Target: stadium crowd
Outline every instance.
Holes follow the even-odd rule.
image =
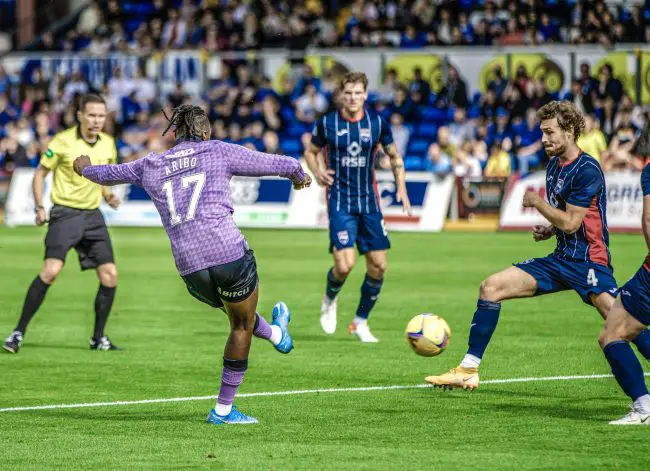
[[[494,77],[483,94],[469,89],[459,72],[452,65],[445,69],[443,87],[435,93],[419,68],[408,81],[395,69],[388,70],[380,88],[370,91],[369,102],[390,124],[407,169],[471,177],[507,177],[515,171],[526,173],[547,163],[534,110],[555,98],[571,99],[586,116],[587,127],[578,144],[602,162],[604,169],[640,169],[647,154],[642,148],[648,137],[648,121],[642,109],[633,103],[608,63],[593,71],[585,62],[566,95],[548,92],[543,79],[530,77],[522,65],[510,79],[498,65],[493,72]],[[205,1],[199,5],[185,0],[174,10],[164,1],[128,3],[110,0],[104,8],[95,2],[81,15],[78,23],[57,46],[52,36],[44,36],[46,49],[78,49],[85,42],[88,54],[99,54],[133,45],[139,51],[211,44],[215,50],[267,46],[270,39],[287,38],[276,30],[304,21],[305,35],[323,45],[350,45],[350,38],[372,37],[406,25],[404,36],[410,38],[412,27],[433,29],[433,44],[456,36],[456,28],[464,22],[475,38],[461,33],[464,42],[486,44],[485,39],[504,41],[496,32],[512,21],[539,19],[533,36],[542,41],[564,41],[566,37],[544,24],[578,26],[579,34],[571,37],[590,38],[597,31],[588,24],[593,13],[604,22],[610,7],[598,1],[588,7],[578,2],[567,19],[564,2],[487,2],[478,10],[472,1],[443,3],[379,0],[353,2],[339,34],[334,22],[326,35],[329,5],[318,1],[288,2]],[[7,75],[0,65],[0,169],[9,174],[16,166],[35,166],[54,133],[75,123],[75,108],[81,93],[99,91],[107,100],[110,113],[106,131],[117,135],[120,160],[128,161],[165,148],[170,143],[159,135],[166,122],[159,109],[181,105],[191,100],[180,82],[168,96],[160,96],[155,82],[138,69],[134,77],[125,77],[117,67],[100,90],[94,90],[79,72],[47,81],[37,68],[27,84]],[[213,137],[264,151],[300,157],[317,118],[336,106],[337,77],[331,68],[320,77],[305,63],[299,73],[286,76],[280,93],[273,89],[269,78],[256,74],[251,63],[224,61],[221,78],[209,84],[200,101],[213,123]],[[609,14],[635,35],[647,29],[641,6]],[[377,158],[378,167],[389,168],[386,157]],[[401,47],[416,46],[401,37]],[[480,26],[489,23],[489,35]],[[148,42],[148,48],[140,49],[142,40]]]
[[[202,48],[209,52],[278,47],[303,49],[309,45],[328,47],[385,47],[418,48],[431,45],[533,45],[554,43],[594,44],[611,45],[617,43],[650,42],[650,2],[639,3],[567,0],[454,0],[450,1],[412,0],[280,0],[202,0],[109,0],[105,2],[95,2],[82,13],[76,27],[57,36],[46,34],[39,47],[43,50],[83,51],[92,55],[102,55],[110,50],[146,54],[158,49]]]

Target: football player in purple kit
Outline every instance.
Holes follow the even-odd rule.
[[[467,353],[459,366],[442,375],[430,376],[424,379],[435,386],[447,388],[476,389],[479,385],[478,368],[497,325],[502,302],[509,299],[530,297],[573,289],[586,304],[593,305],[604,318],[614,302],[617,287],[610,261],[609,240],[606,217],[606,193],[605,178],[597,161],[578,147],[576,141],[584,127],[584,118],[569,101],[553,101],[537,111],[543,135],[542,143],[551,159],[546,170],[547,202],[535,192],[529,191],[524,195],[523,206],[535,208],[549,221],[550,225],[533,227],[534,241],[544,241],[556,235],[557,245],[555,251],[546,257],[526,260],[489,277],[481,283],[477,306],[470,329]],[[633,341],[644,356],[650,360],[650,331],[644,330]]]
[[[650,324],[650,252],[640,269],[619,291],[619,295],[608,313],[606,323],[599,339],[600,345],[616,379],[623,390],[632,400],[632,410],[622,418],[609,423],[615,425],[650,425],[650,398],[640,363],[629,344],[642,333],[647,332],[647,328]],[[650,165],[646,164],[641,175],[641,184],[643,195],[642,227],[647,247],[650,251]]]
[[[245,239],[235,224],[229,183],[232,176],[279,176],[291,180],[296,191],[311,185],[311,179],[303,170],[299,162],[293,158],[252,151],[240,146],[210,139],[211,125],[204,111],[198,106],[184,105],[174,109],[166,133],[173,125],[177,141],[173,148],[160,154],[153,153],[133,162],[117,165],[92,165],[85,155],[74,161],[74,171],[90,180],[105,185],[128,183],[140,186],[149,194],[161,217],[163,225],[168,235],[178,271],[192,296],[213,307],[223,309],[229,316],[231,331],[225,346],[220,390],[215,408],[210,411],[207,421],[214,424],[249,424],[258,422],[233,406],[234,397],[247,369],[252,336],[269,340],[280,353],[289,353],[294,346],[288,330],[290,312],[282,301],[274,305],[272,325],[256,312],[258,297],[258,278],[255,258]]]

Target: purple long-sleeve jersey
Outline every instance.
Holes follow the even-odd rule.
[[[277,176],[300,180],[304,179],[304,173],[298,161],[290,157],[256,152],[237,145],[216,141],[183,141],[169,150],[160,154],[152,153],[143,158],[126,164],[89,166],[84,169],[83,176],[101,185],[129,183],[141,186],[149,195],[157,208],[170,241],[177,268],[181,276],[210,267],[235,261],[244,255],[246,241],[234,223],[232,202],[229,183],[232,176]]]

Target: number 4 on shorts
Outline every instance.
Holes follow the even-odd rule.
[[[598,280],[595,273],[595,271],[593,268],[588,270],[587,283],[588,284],[592,286],[597,286],[598,284]]]

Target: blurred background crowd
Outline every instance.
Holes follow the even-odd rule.
[[[32,46],[41,51],[66,51],[98,57],[113,51],[147,55],[164,49],[201,48],[208,52],[279,47],[302,49],[309,45],[325,46],[418,48],[430,45],[490,45],[645,42],[650,40],[650,3],[546,1],[464,1],[382,0],[345,2],[312,0],[294,1],[126,1],[110,0],[106,3],[94,2],[79,14],[75,24],[57,33],[46,33]],[[524,174],[547,163],[534,111],[549,101],[560,98],[571,100],[586,116],[587,127],[578,144],[600,161],[605,170],[640,170],[649,154],[647,112],[626,95],[624,86],[607,63],[594,70],[585,62],[566,93],[549,93],[542,77],[531,77],[521,65],[511,79],[496,65],[485,93],[469,89],[461,73],[452,66],[444,68],[442,87],[436,93],[421,69],[415,69],[412,79],[401,78],[397,69],[388,69],[380,87],[369,91],[368,106],[375,108],[390,124],[407,169],[477,178],[510,176],[515,170]],[[125,162],[165,148],[171,142],[159,135],[167,124],[160,108],[177,106],[193,100],[180,82],[170,94],[161,94],[154,81],[140,69],[128,79],[118,67],[103,86],[95,90],[79,72],[46,80],[37,68],[27,82],[9,74],[0,66],[0,170],[8,174],[17,166],[35,166],[55,132],[75,124],[76,104],[81,94],[90,91],[100,92],[107,100],[110,114],[106,130],[117,136],[119,158]],[[287,154],[299,159],[315,122],[323,113],[336,108],[338,78],[331,69],[317,77],[308,62],[284,80],[280,92],[248,61],[223,61],[220,78],[210,81],[199,100],[213,122],[213,137],[267,152]],[[385,157],[379,155],[377,167],[389,167]]]

